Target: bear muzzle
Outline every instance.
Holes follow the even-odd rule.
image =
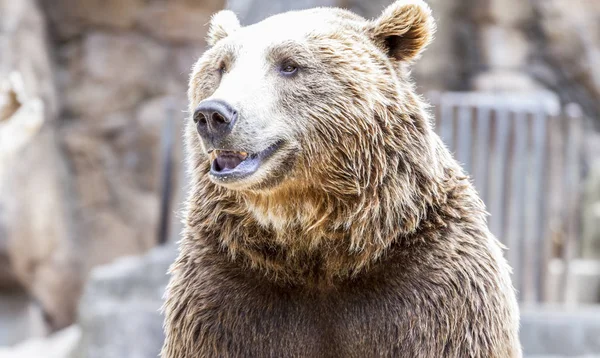
[[[196,125],[199,134],[206,144],[213,144],[220,142],[230,133],[238,118],[238,111],[226,102],[219,100],[207,100],[200,103],[194,112],[193,120]]]

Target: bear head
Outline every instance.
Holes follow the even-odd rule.
[[[456,166],[429,123],[427,107],[415,92],[407,69],[432,39],[435,26],[429,7],[422,0],[400,0],[387,7],[379,17],[369,21],[344,9],[320,8],[279,14],[253,25],[242,27],[234,14],[226,9],[213,16],[208,35],[209,48],[194,66],[189,87],[190,118],[186,132],[189,164],[193,185],[188,217],[190,227],[221,221],[218,234],[231,250],[258,245],[240,225],[251,226],[249,216],[260,225],[254,231],[265,229],[260,238],[267,237],[283,245],[292,241],[310,251],[329,239],[336,242],[324,245],[330,248],[342,242],[350,244],[350,251],[359,252],[370,259],[377,256],[399,235],[414,232],[436,201],[445,200],[443,191],[448,169]],[[238,217],[228,224],[226,217],[229,213]],[[236,242],[232,237],[244,237],[245,243]]]

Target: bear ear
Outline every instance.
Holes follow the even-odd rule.
[[[241,26],[236,14],[229,10],[222,10],[213,15],[211,18],[207,35],[207,41],[210,46],[214,46],[217,42],[225,38],[233,33],[238,30]]]
[[[398,61],[410,61],[417,58],[422,52],[432,39],[435,31],[435,23],[429,7],[423,0],[399,0],[386,8],[380,17],[369,22],[367,26],[367,31],[370,37],[381,47],[385,50],[389,57]]]

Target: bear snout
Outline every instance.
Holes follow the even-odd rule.
[[[205,100],[199,104],[194,113],[193,119],[199,134],[206,144],[215,144],[215,142],[220,142],[230,133],[238,118],[238,111],[232,106],[225,101],[217,100]]]

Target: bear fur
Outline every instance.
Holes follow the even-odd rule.
[[[420,0],[400,0],[389,6],[378,19],[368,21],[348,11],[334,8],[319,8],[276,15],[252,26],[241,27],[234,14],[225,10],[213,16],[209,33],[210,48],[193,68],[188,95],[192,114],[186,129],[189,166],[192,183],[187,202],[184,234],[178,259],[173,265],[164,307],[166,339],[162,353],[163,358],[204,357],[521,357],[518,335],[519,313],[509,269],[500,245],[487,228],[485,208],[464,172],[432,129],[426,104],[415,92],[407,69],[432,39],[434,24],[429,7]],[[212,98],[228,102],[237,110],[238,117],[230,134],[220,142],[199,136],[196,108]],[[246,179],[233,180],[215,175],[219,149],[261,154],[270,148],[279,148]]]

